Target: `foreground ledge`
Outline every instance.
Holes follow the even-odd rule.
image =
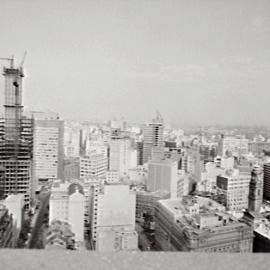
[[[79,252],[73,251],[59,251],[31,250],[1,249],[0,254],[1,270],[10,269],[25,269],[30,270],[35,269],[74,269],[78,270],[87,269],[111,269],[115,270],[122,269],[134,270],[141,269],[147,270],[154,269],[159,269],[163,270],[172,269],[198,269],[203,270],[232,269],[230,270],[239,269],[269,269],[270,261],[270,254],[208,254],[190,253],[154,252],[130,252],[108,253],[100,253],[88,251]]]

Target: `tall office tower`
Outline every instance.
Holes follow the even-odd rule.
[[[259,166],[254,166],[254,167],[251,173],[251,179],[249,187],[249,201],[248,210],[251,212],[258,212],[259,214],[262,205],[263,195],[263,172],[261,167]]]
[[[120,132],[121,133],[116,133],[112,134],[111,139],[109,143],[110,148],[109,153],[109,167],[110,171],[115,171],[119,172],[120,177],[128,174],[128,169],[132,168],[137,166],[137,154],[136,150],[131,147],[131,141],[129,137],[124,134]]]
[[[147,163],[148,161],[152,159],[152,151],[153,147],[163,147],[163,139],[164,127],[163,120],[160,114],[158,112],[156,119],[153,119],[152,123],[151,123],[144,127],[143,132],[143,138],[144,136],[143,143],[143,164]]]
[[[55,115],[38,112],[38,113],[33,112],[32,116],[34,120],[33,161],[33,191],[39,185],[41,185],[49,180],[62,179],[64,178],[63,171],[64,147],[63,143],[64,139],[64,121],[59,119],[59,118],[55,113]]]
[[[146,183],[147,189],[147,191],[153,192],[158,191],[166,191],[170,193],[170,197],[172,198],[176,198],[177,194],[178,171],[178,163],[176,160],[163,158],[155,158],[157,159],[150,160],[148,166],[148,178]]]
[[[226,203],[225,202],[227,210],[232,211],[240,212],[248,208],[249,182],[250,184],[250,174],[239,174],[239,170],[230,170],[225,173],[225,174],[218,176],[217,177],[217,189],[219,193],[224,194]]]
[[[83,187],[77,183],[55,183],[52,188],[51,193],[50,199],[49,222],[50,224],[55,220],[65,221],[69,223],[72,231],[75,235],[75,239],[78,241],[84,241],[84,233],[85,211],[85,199]]]
[[[123,185],[113,184],[103,186],[103,188],[95,198],[94,196],[94,201],[92,215],[92,238],[96,251],[136,250],[138,247],[138,236],[135,230],[135,220],[136,198],[135,192],[129,190],[129,185]]]
[[[270,201],[270,163],[265,163],[263,167],[264,169],[263,186],[263,199],[269,201]]]
[[[22,116],[23,105],[22,104],[22,79],[24,75],[22,67],[14,68],[13,64],[13,60],[11,60],[11,64],[9,68],[4,67],[3,74],[5,78],[5,103],[4,107],[5,111],[5,118],[0,123],[0,185],[1,195],[5,197],[10,194],[24,194],[25,206],[28,209],[30,201],[31,176],[32,156],[33,128],[33,121]]]
[[[203,252],[234,253],[251,253],[253,245],[253,229],[249,226],[235,218],[226,212],[223,206],[208,198],[185,196],[180,199],[159,200],[156,205],[155,214],[156,227],[155,230],[155,239],[159,246],[165,251]]]

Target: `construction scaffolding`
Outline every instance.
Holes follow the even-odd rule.
[[[22,102],[22,79],[24,75],[22,67],[14,68],[14,58],[0,58],[0,59],[10,60],[10,67],[8,68],[4,67],[3,72],[5,79],[5,102],[4,106],[5,110],[5,118],[0,120],[0,194],[4,197],[10,194],[24,194],[25,198],[25,203],[28,208],[30,200],[31,174],[33,139],[33,123],[32,119],[27,119],[22,116],[23,107]]]

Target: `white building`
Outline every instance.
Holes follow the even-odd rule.
[[[228,158],[219,156],[217,158],[216,156],[214,163],[215,161],[216,166],[222,168],[226,170],[229,170],[234,168],[234,157],[226,157]]]
[[[227,210],[231,211],[240,212],[248,208],[249,182],[250,184],[251,177],[249,173],[247,174],[239,174],[239,170],[229,170],[231,171],[226,171],[226,173],[220,176],[217,176],[217,188],[218,192],[224,194],[225,196],[225,201]]]
[[[108,146],[102,141],[104,140],[87,140],[86,142],[85,153],[87,157],[93,153],[101,153],[105,156],[108,156]]]
[[[22,194],[11,194],[13,195],[8,195],[8,196],[3,202],[4,206],[5,205],[8,210],[11,215],[12,213],[13,220],[13,224],[15,229],[14,232],[14,241],[17,242],[22,226],[24,218],[24,206],[25,204],[24,199],[24,195]]]
[[[99,192],[94,198],[94,202],[92,216],[92,239],[95,244],[96,250],[101,251],[131,250],[136,250],[138,246],[138,236],[135,230],[135,220],[136,198],[135,192],[129,190],[129,185],[105,185],[102,192]]]
[[[19,194],[15,195],[16,194],[10,194],[12,195],[8,195],[8,196],[3,202],[3,204],[7,207],[9,211],[12,215],[13,216],[13,220],[16,224],[17,229],[20,230],[22,226],[23,217],[24,213],[23,208],[24,210],[24,198],[23,194]]]
[[[176,160],[164,158],[157,158],[148,162],[148,178],[146,184],[147,188],[147,192],[148,191],[152,192],[162,190],[160,191],[165,191],[170,192],[170,193],[171,198],[175,198],[177,197],[177,193],[178,171],[178,163]]]
[[[93,151],[87,156],[81,157],[80,158],[80,178],[95,177],[104,178],[105,180],[106,176],[106,173],[108,165],[108,159],[106,155],[106,154]]]
[[[84,191],[82,186],[76,183],[71,184],[66,182],[61,184],[57,183],[52,187],[50,199],[49,222],[51,224],[53,220],[58,220],[67,222],[70,224],[72,232],[75,234],[75,239],[78,241],[84,241],[84,231],[85,209],[85,200]]]
[[[118,171],[120,176],[124,176],[128,174],[128,169],[133,168],[137,166],[137,151],[131,147],[131,143],[130,138],[120,137],[115,137],[110,140],[109,168],[112,171]]]
[[[225,169],[218,166],[213,162],[209,162],[205,164],[205,167],[201,174],[201,176],[197,185],[196,189],[200,192],[214,192],[216,189],[217,177],[218,175],[222,175],[225,173]]]

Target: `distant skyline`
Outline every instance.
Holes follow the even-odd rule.
[[[270,125],[270,5],[270,1],[238,0],[216,1],[212,0],[200,1],[185,0],[169,1],[148,0],[142,1],[93,1],[79,0],[75,1],[1,0],[0,5],[0,57],[15,56],[19,63],[26,49],[24,89],[24,104],[27,108],[37,110],[51,110],[57,112],[62,118],[84,120],[103,120],[123,117],[129,121],[147,122],[155,116],[156,108],[160,111],[166,122],[179,126],[184,125]],[[0,77],[1,106],[3,101],[4,77]],[[0,61],[1,68],[8,63]]]

